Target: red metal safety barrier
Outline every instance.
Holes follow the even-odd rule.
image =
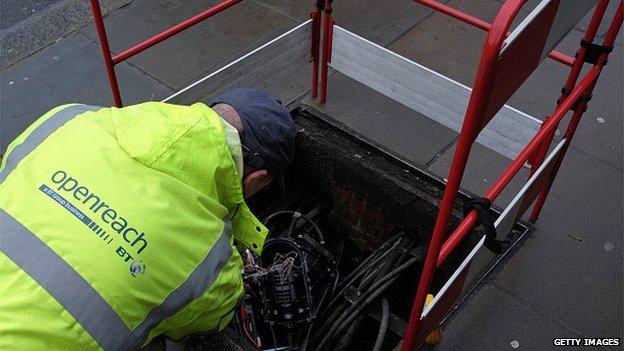
[[[527,67],[526,62],[514,61],[514,65],[525,64],[513,73],[511,80],[500,79],[497,75],[497,66],[503,62],[500,54],[504,40],[510,25],[525,2],[521,0],[513,1],[509,0],[504,4],[489,30],[473,87],[473,91],[460,134],[445,190],[412,309],[402,348],[405,351],[412,350],[422,345],[424,338],[435,325],[428,320],[425,326],[421,317],[424,308],[425,298],[430,288],[437,267],[441,265],[474,227],[477,221],[476,211],[471,211],[468,215],[449,237],[445,240],[450,217],[468,159],[471,147],[479,133],[495,112],[530,74],[537,65],[537,60],[529,60],[528,64],[535,67]],[[533,194],[527,199],[518,215],[519,217],[537,196],[537,200],[530,219],[536,220],[539,213],[585,108],[608,56],[608,52],[603,53],[577,86],[574,86],[584,63],[585,50],[581,46],[571,63],[572,69],[564,87],[564,94],[555,111],[542,125],[541,129],[487,192],[485,197],[493,201],[509,183],[531,156],[538,154],[533,161],[533,171],[539,166],[553,138],[558,124],[572,108],[576,109],[564,136],[566,140],[563,150],[539,195]],[[559,3],[555,0],[535,18],[534,33],[546,35],[542,29],[552,23]],[[588,42],[592,42],[604,15],[608,0],[600,2],[597,6],[584,38]],[[602,47],[611,47],[622,23],[622,1],[619,6],[603,42]],[[508,85],[503,86],[502,96],[491,98],[496,84],[501,82]],[[456,18],[460,14],[448,12]],[[501,94],[501,90],[497,90],[495,94]],[[431,1],[416,1],[421,2],[434,3]],[[562,57],[556,53],[555,58]]]
[[[510,33],[509,28],[527,0],[506,0],[494,21],[490,23],[433,0],[412,0],[421,4],[483,30],[487,33],[465,115],[462,122],[458,140],[419,282],[402,346],[403,351],[413,350],[421,346],[429,332],[438,325],[460,294],[470,263],[468,257],[443,288],[443,291],[425,311],[425,300],[437,270],[456,249],[478,223],[476,210],[469,212],[459,225],[448,234],[450,216],[456,201],[471,149],[479,134],[524,81],[531,75],[543,58],[547,57],[571,67],[554,111],[546,117],[538,130],[485,194],[485,198],[493,202],[528,161],[531,166],[531,175],[526,189],[508,217],[515,221],[533,204],[530,221],[537,220],[567,150],[589,101],[623,21],[623,6],[621,0],[601,45],[594,44],[599,27],[602,22],[610,0],[598,0],[582,42],[574,57],[552,50],[557,41],[551,39],[551,33],[562,29],[556,26],[563,20],[559,15],[562,8],[569,10],[583,1],[543,0],[522,24]],[[111,53],[98,0],[90,0],[100,41],[110,85],[116,106],[121,107],[122,102],[114,66],[200,22],[231,7],[243,0],[226,0],[114,56]],[[311,44],[310,51],[311,73],[311,95],[323,103],[327,97],[328,74],[332,56],[334,20],[332,12],[332,0],[315,0],[315,6],[311,13]],[[570,110],[574,111],[556,153],[547,156],[558,126]],[[593,66],[580,78],[585,63],[589,63]]]
[[[403,351],[413,350],[422,345],[426,336],[438,324],[459,295],[469,265],[468,261],[454,280],[449,282],[446,294],[433,310],[429,309],[424,317],[425,300],[430,289],[436,271],[474,228],[478,220],[476,210],[471,211],[447,238],[448,225],[467,163],[471,148],[477,137],[490,120],[537,67],[541,61],[559,10],[569,4],[561,5],[563,0],[544,1],[537,6],[543,6],[519,32],[509,33],[509,28],[527,0],[509,0],[504,3],[492,24],[433,0],[413,0],[416,2],[488,32],[481,56],[467,110],[464,118],[440,207],[412,308],[402,347]],[[586,62],[586,46],[581,45],[574,57],[555,51],[548,52],[547,57],[571,67],[555,111],[545,118],[539,130],[486,193],[487,200],[494,201],[527,162],[531,165],[531,177],[539,169],[554,138],[558,125],[570,110],[575,110],[563,138],[563,146],[544,172],[545,176],[536,181],[523,197],[514,218],[516,221],[535,202],[530,220],[536,220],[543,205],[600,74],[608,56],[608,52],[603,52],[577,85],[582,68]],[[333,20],[331,14],[325,18],[323,51],[321,55],[321,69],[319,102],[324,103],[327,93],[327,67],[330,62]],[[584,43],[593,43],[598,29],[603,19],[609,0],[600,0],[597,4],[583,39]],[[604,48],[611,48],[622,23],[622,3],[621,1],[602,44]],[[512,36],[510,43],[505,40]]]
[[[577,81],[582,68],[583,67],[586,50],[582,45],[577,52],[576,57],[579,59],[574,61],[569,75],[562,89],[562,94],[558,100],[558,103],[564,99],[566,95],[570,93],[574,87]],[[590,23],[582,39],[588,42],[593,42],[595,38],[601,21],[603,17],[609,2],[608,0],[602,0],[598,3],[590,22]],[[529,163],[534,166],[532,168],[534,171],[541,163],[544,159],[548,150],[548,147],[552,141],[555,135],[553,134],[548,136],[548,141],[543,143],[543,144],[539,151],[535,153]],[[530,219],[535,221],[538,217],[532,218]],[[545,119],[546,120],[551,116],[546,116]]]
[[[97,31],[101,43],[104,62],[108,77],[115,105],[118,107],[122,107],[122,100],[114,66],[163,41],[235,5],[244,0],[226,0],[200,13],[185,20],[174,26],[143,41],[132,47],[127,49],[117,55],[112,56],[101,11],[99,0],[90,0],[92,10]]]

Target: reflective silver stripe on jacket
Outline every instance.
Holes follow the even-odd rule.
[[[17,166],[21,161],[50,135],[67,122],[77,116],[85,112],[98,110],[102,108],[100,107],[85,105],[71,105],[57,112],[46,120],[28,135],[24,141],[13,149],[11,153],[6,156],[7,160],[4,168],[0,173],[0,183],[4,182],[7,177]]]
[[[104,350],[124,350],[137,349],[144,343],[152,329],[165,319],[175,314],[204,293],[216,279],[221,269],[228,261],[232,253],[229,237],[232,225],[227,222],[221,235],[202,262],[198,265],[185,281],[164,300],[161,305],[154,307],[134,330],[130,330],[113,309],[74,269],[35,235],[2,209],[0,209],[0,250],[59,302],[61,306],[75,318]]]
[[[24,271],[62,305],[64,309],[72,315],[104,350],[125,350],[138,348],[145,342],[151,330],[165,319],[175,314],[204,293],[214,282],[232,254],[232,247],[229,241],[232,229],[230,221],[225,221],[225,227],[219,238],[204,259],[180,286],[176,289],[158,306],[153,307],[140,324],[131,331],[109,304],[62,258],[12,216],[0,208],[0,250]],[[81,105],[73,105],[55,113],[39,126],[8,154],[5,166],[0,173],[1,184],[24,158],[38,146],[51,134],[71,119],[87,111],[97,111],[100,107]]]
[[[59,304],[67,311],[86,329],[104,350],[117,350],[121,348],[124,335],[128,335],[129,331],[125,324],[116,313],[96,291],[68,264],[35,235],[2,209],[0,209],[0,250],[60,303]],[[41,328],[46,328],[42,324]],[[114,338],[119,335],[119,339]]]
[[[232,225],[229,219],[224,219],[225,226],[221,235],[208,254],[183,283],[166,298],[161,305],[154,308],[149,312],[145,318],[134,330],[138,338],[135,343],[130,344],[131,348],[138,348],[144,343],[148,336],[150,331],[164,320],[178,312],[191,302],[201,296],[212,284],[216,279],[221,269],[229,260],[232,253],[232,246],[228,238],[232,235]]]

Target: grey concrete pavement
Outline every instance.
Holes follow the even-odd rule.
[[[4,0],[0,9],[0,29],[4,30],[5,29],[25,19],[33,14],[38,12],[60,0],[21,0],[17,1],[11,0]]]
[[[573,338],[582,336],[548,318],[540,311],[526,305],[521,298],[504,292],[491,285],[487,285],[481,289],[470,303],[470,309],[469,313],[460,312],[445,329],[441,343],[433,349],[438,350],[460,351],[469,350],[512,350],[541,351],[549,349],[552,342],[553,334]],[[501,316],[505,316],[504,324],[501,324],[502,320]]]
[[[448,321],[439,350],[527,350],[551,350],[553,337],[622,337],[623,176],[623,87],[622,65],[624,57],[621,33],[613,54],[603,74],[534,234],[497,275]],[[111,105],[112,101],[101,59],[100,48],[84,1],[59,0],[25,19],[1,20],[9,24],[2,34],[0,85],[0,152],[39,115],[58,104],[72,102]],[[251,0],[116,67],[125,103],[160,99],[306,19],[312,4],[296,0]],[[338,24],[467,85],[471,85],[485,33],[438,14],[430,15],[425,9],[409,0],[387,1],[380,8],[378,0],[345,0],[335,2],[335,16]],[[333,74],[329,83],[329,100],[323,107],[304,96],[305,102],[442,178],[446,177],[454,148],[455,133],[339,74]],[[118,51],[216,2],[212,0],[133,1],[111,0],[104,3],[110,11],[106,19],[113,51]],[[556,62],[546,61],[512,98],[510,104],[538,118],[552,112],[567,70]],[[478,145],[474,149],[462,186],[475,193],[482,193],[510,161]],[[499,1],[477,0],[452,0],[450,4],[487,20],[492,19],[500,5]],[[585,18],[558,48],[572,55],[587,23]],[[511,189],[518,189],[527,175],[524,171],[513,183]],[[504,207],[513,193],[507,192],[496,203]],[[297,77],[297,89],[306,77]],[[292,89],[285,81],[279,89]]]
[[[623,291],[622,280],[622,198],[624,183],[622,172],[584,153],[571,149],[562,165],[560,177],[553,187],[552,194],[538,223],[538,230],[503,269],[492,283],[500,289],[521,298],[525,303],[563,325],[587,337],[599,335],[621,335],[622,329]]]
[[[3,0],[1,8],[3,12],[3,27],[0,33],[0,69],[4,69],[20,61],[71,34],[88,23],[93,19],[88,1],[82,0],[31,0],[25,1]],[[100,0],[102,13],[106,14],[123,6],[132,0]]]
[[[181,33],[171,40],[158,44],[151,49],[131,58],[129,62],[170,87],[178,89],[226,64],[252,49],[264,43],[295,26],[295,22],[252,1],[248,1],[237,5],[220,14]],[[164,3],[146,0],[135,0],[123,11],[118,11],[105,18],[112,51],[118,52],[195,14],[219,1],[215,0],[190,2],[181,0],[172,0]],[[80,30],[95,42],[98,41],[94,26],[91,24]]]
[[[491,283],[486,285],[446,326],[443,341],[437,348],[441,350],[512,349],[511,342],[517,341],[523,350],[539,350],[552,349],[552,338],[579,335],[587,337],[622,337],[622,222],[623,202],[622,154],[623,118],[622,45],[619,41],[600,79],[592,100],[562,168],[534,234]],[[421,23],[389,46],[395,50],[466,84],[471,84],[480,46],[476,45],[484,35],[436,14]],[[568,69],[557,63],[546,60],[510,100],[510,104],[539,118],[553,111]],[[477,145],[473,150],[463,186],[478,193],[483,192],[509,161]],[[451,1],[453,5],[489,17],[493,4],[482,1]],[[583,33],[585,20],[557,47],[564,52],[573,54]],[[437,159],[429,169],[441,176],[447,175],[452,153],[448,152]],[[516,177],[510,189],[518,189],[527,172]],[[507,204],[513,194],[508,192],[500,197],[498,204]],[[530,325],[530,329],[518,326],[518,319]],[[511,301],[505,308],[500,301]],[[442,61],[436,57],[450,57]]]
[[[77,102],[95,105],[112,105],[112,99],[107,87],[108,82],[102,68],[100,47],[80,33],[74,33],[62,41],[62,45],[53,45],[11,67],[0,72],[0,146],[3,153],[9,143],[39,116],[58,105]],[[125,63],[117,66],[121,86],[128,103],[152,100],[159,100],[169,95],[173,91],[137,69]]]

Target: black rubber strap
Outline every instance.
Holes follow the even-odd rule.
[[[503,248],[501,242],[496,239],[497,235],[496,229],[494,225],[494,219],[490,211],[491,205],[491,201],[486,198],[480,197],[471,199],[464,205],[464,217],[468,215],[473,209],[477,211],[478,219],[478,224],[482,226],[486,236],[484,246],[494,253],[499,254],[503,252]]]
[[[613,49],[613,46],[609,47],[588,42],[584,40],[581,40],[580,45],[586,49],[584,58],[584,62],[592,64],[596,64],[601,55],[610,53]]]

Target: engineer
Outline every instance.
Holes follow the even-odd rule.
[[[185,106],[153,102],[121,108],[104,108],[82,105],[64,105],[51,110],[34,123],[7,148],[0,171],[0,350],[134,350],[146,345],[160,334],[176,341],[190,335],[220,331],[231,321],[236,304],[243,294],[241,251],[261,252],[267,230],[251,212],[244,199],[258,191],[287,169],[294,155],[295,124],[279,101],[260,90],[241,88],[214,99],[209,106],[201,103]]]

